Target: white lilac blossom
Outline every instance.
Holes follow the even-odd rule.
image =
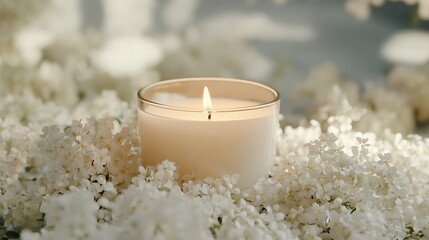
[[[386,131],[360,133],[353,128],[365,115],[361,108],[354,108],[337,87],[317,113],[324,117],[322,122],[310,121],[308,126],[279,128],[277,159],[275,167],[248,190],[235,187],[238,176],[209,177],[198,181],[177,182],[179,171],[172,162],[166,161],[157,166],[141,167],[136,121],[128,104],[117,98],[115,92],[104,92],[101,97],[80,102],[75,113],[70,113],[66,108],[38,100],[31,94],[16,97],[12,95],[3,100],[0,130],[0,182],[0,213],[6,224],[24,228],[21,239],[98,239],[121,239],[125,236],[129,239],[137,239],[141,236],[163,239],[235,239],[243,236],[252,239],[307,239],[330,238],[368,239],[421,238],[428,236],[429,208],[427,204],[429,171],[429,140],[416,135],[406,137]],[[114,117],[69,122],[70,114],[102,116],[106,114]],[[387,98],[374,103],[394,112],[389,105],[389,93],[380,93]],[[369,99],[375,97],[369,92]],[[40,226],[41,219],[46,225]]]
[[[2,193],[2,209],[6,222],[29,227],[44,215],[46,225],[39,234],[24,230],[22,239],[54,239],[60,237],[90,239],[101,237],[108,239],[137,239],[141,237],[167,239],[199,239],[203,238],[232,239],[243,236],[252,239],[314,239],[321,238],[378,239],[383,238],[392,239],[428,235],[429,207],[426,203],[429,189],[426,183],[429,178],[429,141],[416,135],[405,138],[386,131],[382,137],[371,133],[354,132],[348,110],[341,110],[329,118],[328,133],[323,133],[319,123],[313,121],[310,127],[287,128],[279,131],[278,160],[274,168],[250,188],[241,190],[235,187],[238,176],[209,177],[198,181],[177,182],[178,173],[173,162],[165,161],[157,166],[144,168],[139,164],[137,136],[124,127],[118,134],[112,134],[114,119],[87,120],[85,124],[76,121],[70,126],[62,130],[55,126],[45,127],[43,135],[34,139],[37,147],[30,153],[33,163],[20,163],[27,167],[31,165],[33,180],[28,180],[29,172],[21,167],[17,169],[19,177],[4,182]],[[2,144],[1,158],[13,153]]]
[[[135,147],[138,143],[135,132],[126,127],[113,134],[114,120],[104,119],[97,121],[89,119],[84,123],[75,121],[61,130],[57,125],[43,128],[43,134],[32,142],[25,144],[31,145],[32,149],[22,152],[3,143],[5,153],[1,162],[8,168],[19,167],[11,177],[9,171],[1,172],[6,175],[1,177],[2,204],[1,209],[6,218],[6,223],[30,227],[34,227],[36,220],[41,217],[41,212],[38,210],[44,199],[48,199],[52,195],[60,195],[79,187],[83,187],[92,192],[94,198],[111,198],[117,195],[122,186],[128,186],[132,178],[137,172],[139,163],[138,152]]]
[[[117,120],[110,118],[75,121],[69,125],[62,123],[43,128],[43,134],[39,135],[19,121],[16,127],[7,127],[14,123],[4,119],[0,145],[1,171],[1,212],[6,224],[11,224],[25,228],[21,237],[25,239],[55,239],[59,237],[71,239],[92,239],[96,238],[111,239],[138,239],[140,235],[148,238],[175,239],[233,239],[244,236],[251,239],[384,238],[421,238],[428,235],[429,207],[426,203],[429,189],[426,183],[429,178],[429,141],[415,134],[405,138],[387,131],[378,134],[353,131],[352,121],[359,122],[363,112],[352,107],[336,87],[332,98],[327,106],[332,106],[323,129],[317,121],[311,121],[309,127],[303,127],[279,129],[278,150],[278,159],[274,168],[250,188],[241,190],[235,186],[238,176],[209,177],[203,180],[178,183],[178,171],[173,162],[165,161],[158,166],[143,168],[140,164],[138,138],[136,132],[135,119],[115,131],[114,126]],[[129,106],[105,92],[110,102],[117,102],[112,112],[124,112],[115,117],[120,120],[126,118]],[[39,233],[30,231],[38,229],[40,219],[44,219],[46,225]],[[88,113],[97,111],[97,107],[88,107]],[[14,110],[3,108],[10,114],[14,115]],[[32,113],[39,116],[43,111]]]
[[[425,68],[418,69],[398,67],[393,69],[389,76],[389,87],[373,84],[366,84],[364,94],[360,96],[359,91],[359,87],[354,81],[343,78],[339,72],[332,64],[327,63],[313,69],[309,74],[308,78],[298,84],[294,94],[294,101],[303,102],[307,105],[295,110],[299,113],[304,114],[306,119],[317,119],[325,130],[328,123],[328,119],[333,115],[346,114],[354,121],[355,130],[366,132],[373,132],[377,134],[382,134],[387,127],[394,132],[408,134],[414,131],[417,120],[424,120],[427,114],[427,107],[424,99],[426,96],[423,92],[428,91],[429,83]],[[414,79],[409,78],[414,75]]]

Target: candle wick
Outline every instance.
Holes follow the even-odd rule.
[[[208,111],[208,120],[212,120],[211,119],[212,112],[210,111]]]

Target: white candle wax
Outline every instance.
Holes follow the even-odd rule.
[[[213,107],[210,111],[212,118],[208,118],[208,109],[204,110],[202,106],[202,98],[172,100],[165,104],[176,107],[181,107],[182,111],[159,107],[149,106],[139,110],[139,120],[143,162],[147,165],[155,165],[167,159],[176,163],[181,175],[191,174],[197,178],[202,178],[208,176],[217,176],[238,173],[240,177],[238,186],[247,187],[254,183],[257,179],[265,175],[272,167],[275,156],[278,107],[263,108],[235,111],[227,111],[228,109],[245,108],[260,105],[260,103],[249,101],[224,98],[212,98]]]

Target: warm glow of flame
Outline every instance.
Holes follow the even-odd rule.
[[[203,95],[203,109],[206,110],[213,109],[212,103],[209,91],[207,87],[205,85]]]

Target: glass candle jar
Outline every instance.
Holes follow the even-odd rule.
[[[250,81],[222,78],[190,78],[162,81],[149,86],[138,91],[138,113],[143,165],[156,165],[166,159],[175,162],[178,168],[180,176],[189,175],[197,179],[203,178],[207,176],[220,176],[224,174],[239,174],[238,187],[249,187],[268,172],[273,165],[275,157],[280,101],[279,94],[274,90],[262,84]]]

